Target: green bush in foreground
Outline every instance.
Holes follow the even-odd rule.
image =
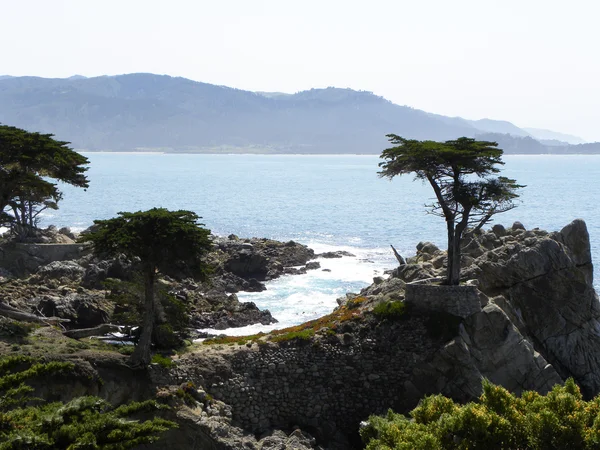
[[[161,433],[175,426],[174,423],[158,418],[141,422],[130,418],[137,414],[151,412],[165,407],[153,401],[126,404],[115,408],[102,399],[94,397],[79,397],[65,404],[60,402],[46,403],[31,396],[33,389],[25,382],[43,376],[66,374],[73,369],[73,364],[61,362],[42,363],[30,357],[18,356],[0,358],[0,450],[77,449],[121,450],[156,441]]]
[[[483,393],[478,402],[471,402],[465,405],[459,405],[441,395],[428,396],[410,413],[411,419],[390,410],[385,417],[371,416],[366,426],[361,429],[360,433],[367,450],[458,449],[533,449],[537,450],[564,449],[600,449],[600,396],[585,402],[573,379],[568,379],[564,386],[557,385],[545,397],[533,391],[524,392],[520,397],[516,397],[503,388],[484,380]]]

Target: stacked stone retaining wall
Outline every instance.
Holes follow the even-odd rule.
[[[353,334],[322,338],[313,342],[294,342],[278,344],[253,344],[251,348],[240,349],[220,356],[227,358],[230,369],[225,373],[219,370],[203,371],[205,386],[214,397],[232,406],[234,420],[243,427],[258,433],[273,427],[286,429],[295,426],[308,427],[323,439],[330,439],[340,432],[346,436],[357,435],[360,421],[367,419],[370,414],[384,413],[390,408],[400,411],[406,411],[414,406],[422,394],[412,389],[411,376],[415,367],[430,358],[443,343],[430,337],[423,316],[413,316],[394,323],[384,323],[363,338]]]

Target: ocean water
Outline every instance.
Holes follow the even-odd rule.
[[[375,156],[351,155],[193,155],[117,153],[85,153],[90,160],[90,187],[86,191],[62,185],[64,197],[59,210],[44,214],[43,223],[81,230],[92,224],[94,219],[110,218],[120,211],[134,211],[157,207],[192,210],[200,215],[205,226],[220,235],[236,234],[242,237],[267,237],[282,240],[295,240],[320,251],[344,249],[357,256],[338,259],[320,260],[322,267],[331,271],[316,270],[304,275],[286,276],[269,283],[267,291],[260,293],[239,293],[241,301],[254,301],[260,308],[268,308],[279,321],[278,328],[295,324],[327,314],[337,305],[336,298],[358,291],[396,263],[389,247],[392,243],[403,256],[413,255],[418,241],[431,241],[443,248],[445,244],[445,223],[441,218],[427,214],[424,204],[431,201],[433,194],[429,186],[408,176],[398,177],[391,181],[377,177],[379,157]],[[536,227],[548,230],[559,230],[576,217],[586,220],[591,237],[593,258],[600,258],[600,208],[596,205],[600,195],[600,155],[571,156],[523,155],[505,157],[503,174],[525,185],[516,209],[497,216],[494,221],[508,226],[518,219],[529,229]],[[268,329],[274,327],[255,326],[226,332],[238,334]]]

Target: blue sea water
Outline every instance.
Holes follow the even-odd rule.
[[[85,153],[90,161],[89,171],[90,187],[86,191],[62,185],[64,197],[59,210],[44,215],[44,223],[81,229],[88,227],[96,219],[110,218],[120,211],[134,211],[157,207],[194,210],[215,234],[264,237],[286,240],[292,239],[310,246],[319,252],[332,249],[346,249],[357,256],[338,260],[320,260],[323,268],[330,268],[331,272],[313,271],[306,275],[285,277],[270,283],[264,293],[240,294],[240,300],[256,302],[259,307],[269,309],[280,322],[279,327],[298,323],[329,313],[336,305],[335,298],[359,290],[386,269],[396,265],[388,244],[392,244],[405,256],[413,254],[418,241],[431,241],[444,248],[445,224],[441,218],[427,214],[424,204],[430,202],[433,194],[428,186],[407,175],[390,181],[377,176],[379,158],[375,156],[351,155],[228,155],[109,153]],[[508,225],[518,219],[528,228],[558,230],[575,218],[585,218],[591,237],[593,258],[600,258],[600,209],[596,206],[600,195],[600,156],[521,155],[504,157],[505,164],[502,175],[514,178],[524,186],[518,208],[496,217],[496,222]],[[237,333],[257,330],[239,329]]]

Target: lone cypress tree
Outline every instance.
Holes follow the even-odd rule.
[[[447,226],[448,258],[446,284],[459,285],[460,277],[461,238],[468,225],[478,229],[490,221],[494,215],[511,210],[516,206],[512,201],[519,196],[516,191],[523,186],[517,184],[515,180],[504,177],[492,177],[501,170],[496,166],[505,164],[500,160],[504,150],[497,148],[497,142],[480,141],[464,137],[444,142],[410,140],[390,133],[387,137],[394,146],[383,151],[380,157],[385,160],[378,165],[383,169],[378,173],[382,177],[392,178],[398,175],[414,173],[417,179],[429,182],[434,191],[437,200],[428,206],[432,214],[444,217]]]
[[[101,256],[124,254],[132,258],[136,257],[140,259],[141,270],[144,281],[144,307],[140,338],[131,360],[132,366],[147,366],[151,360],[151,343],[156,311],[155,284],[158,272],[170,275],[177,275],[184,264],[187,272],[200,279],[206,278],[208,268],[202,258],[211,248],[210,231],[198,223],[199,218],[195,213],[188,211],[172,211],[162,208],[154,208],[150,210],[132,213],[128,212],[120,212],[118,217],[106,220],[95,220],[95,230],[82,236],[82,241],[91,241],[94,245],[94,253]]]

